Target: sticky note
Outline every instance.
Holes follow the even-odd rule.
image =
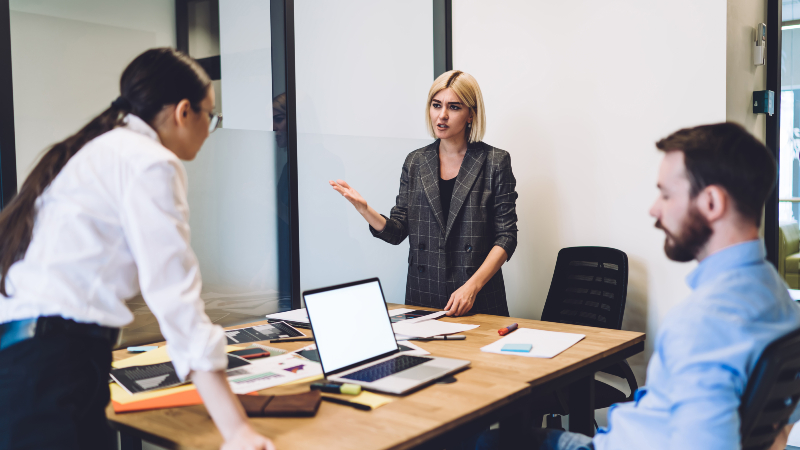
[[[532,347],[532,344],[505,344],[501,349],[501,351],[518,352],[526,353],[531,351]]]

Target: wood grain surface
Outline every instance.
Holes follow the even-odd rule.
[[[574,372],[590,364],[600,362],[643,342],[646,337],[643,333],[620,331],[479,314],[457,318],[441,318],[447,322],[479,324],[479,328],[465,332],[467,339],[462,341],[413,341],[434,356],[471,360],[471,367],[455,375],[457,382],[450,384],[434,384],[406,396],[397,396],[395,401],[372,411],[357,410],[348,406],[323,402],[315,418],[256,418],[250,420],[256,430],[271,438],[279,449],[401,449],[412,448],[464,425],[475,419],[495,412],[528,394],[531,388]],[[113,427],[165,447],[180,449],[218,449],[223,441],[203,405],[120,414],[115,414],[109,404],[107,415]],[[480,348],[500,338],[496,331],[514,321],[522,328],[585,334],[586,338],[551,360],[480,352]],[[261,393],[278,395],[308,391],[308,383],[270,388]],[[309,341],[280,344],[266,344],[291,351],[306,346]],[[122,349],[114,352],[114,360],[135,356]],[[389,304],[390,309],[405,307]]]

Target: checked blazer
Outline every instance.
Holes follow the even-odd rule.
[[[502,247],[510,259],[517,245],[516,181],[512,171],[509,153],[480,142],[470,143],[457,176],[447,223],[444,223],[439,188],[440,170],[438,141],[409,153],[402,168],[399,192],[384,229],[380,233],[370,226],[372,235],[396,246],[408,237],[410,243],[405,303],[411,305],[444,308],[453,292],[462,286],[482,264],[494,246]],[[498,271],[478,294],[471,312],[499,315],[509,315],[502,271]]]

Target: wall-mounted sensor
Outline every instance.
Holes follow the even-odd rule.
[[[753,59],[755,65],[765,65],[766,45],[766,24],[761,23],[756,26],[755,33],[753,52]]]
[[[765,90],[763,91],[757,91],[753,92],[753,114],[763,114],[774,115],[774,92],[770,90]]]

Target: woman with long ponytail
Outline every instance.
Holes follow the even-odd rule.
[[[134,318],[124,301],[140,292],[159,321],[178,377],[193,380],[225,442],[222,449],[274,449],[273,443],[250,428],[243,409],[231,391],[224,374],[228,362],[223,349],[226,341],[222,328],[212,324],[204,312],[199,267],[189,242],[186,172],[179,160],[192,160],[219,120],[213,113],[216,96],[208,76],[194,60],[171,48],[150,49],[134,59],[121,75],[120,96],[78,132],[47,150],[13,199],[0,214],[0,449],[110,449],[115,444],[104,413],[109,400],[108,379],[112,349],[120,329]]]

